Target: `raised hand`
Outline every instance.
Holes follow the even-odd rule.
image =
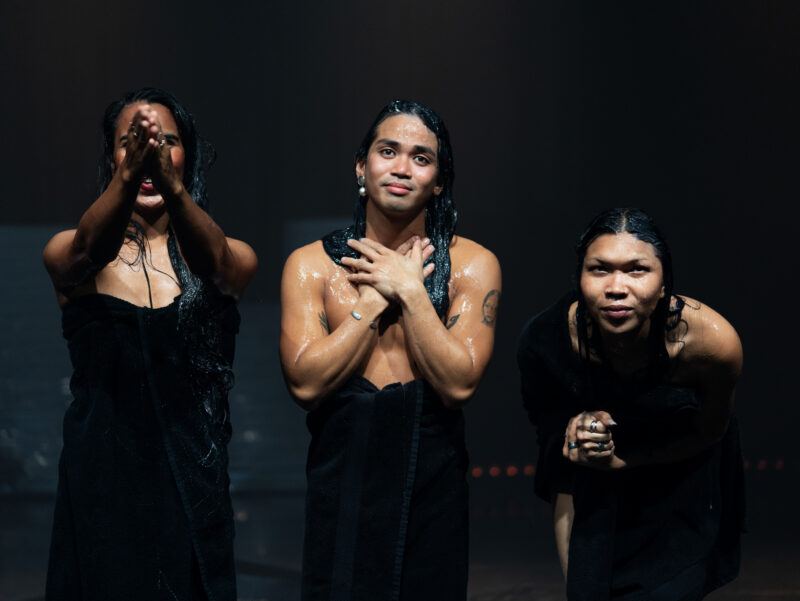
[[[350,282],[360,286],[365,284],[373,287],[388,300],[397,301],[403,293],[423,284],[425,278],[433,272],[435,264],[424,265],[425,260],[434,252],[433,245],[427,244],[423,250],[422,239],[414,237],[413,241],[407,241],[395,251],[367,238],[363,238],[359,241],[349,240],[348,245],[362,255],[359,259],[344,257],[341,263],[357,271],[347,276]]]
[[[124,150],[124,157],[120,169],[120,176],[124,182],[138,185],[141,180],[148,170],[150,160],[158,146],[158,137],[161,130],[156,114],[149,105],[144,104],[138,108],[134,114],[127,132],[123,140]]]

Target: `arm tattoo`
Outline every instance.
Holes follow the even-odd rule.
[[[456,315],[451,316],[448,320],[446,324],[446,329],[451,329],[457,322],[460,316],[460,314],[456,314]]]
[[[496,289],[493,289],[488,292],[484,298],[482,306],[482,323],[490,327],[494,326],[496,321],[498,308],[500,297],[500,291]]]
[[[328,320],[326,313],[323,311],[318,313],[319,321],[326,335],[331,333],[331,332]]]

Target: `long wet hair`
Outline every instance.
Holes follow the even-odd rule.
[[[661,379],[669,372],[670,364],[665,339],[678,327],[685,302],[681,297],[674,295],[674,280],[672,256],[666,239],[653,220],[646,212],[637,208],[614,208],[602,212],[594,218],[580,237],[576,246],[577,262],[575,274],[575,285],[578,299],[576,314],[579,354],[586,360],[592,354],[603,360],[603,353],[598,328],[593,326],[580,285],[585,256],[589,247],[601,235],[628,233],[653,246],[662,267],[664,293],[650,317],[648,376],[653,379]]]
[[[404,114],[418,117],[436,137],[438,142],[437,161],[437,185],[442,188],[440,193],[429,200],[425,210],[425,231],[436,249],[427,262],[435,262],[436,269],[425,281],[426,290],[439,316],[444,318],[449,308],[448,286],[451,269],[449,249],[457,224],[457,212],[453,198],[453,185],[455,176],[453,154],[448,131],[442,118],[431,108],[417,101],[405,100],[393,100],[381,109],[363,139],[355,155],[355,164],[365,163],[370,148],[376,137],[378,128],[383,121],[392,116]],[[323,245],[330,256],[338,264],[343,256],[357,258],[358,254],[347,246],[346,240],[365,236],[366,229],[366,197],[357,196],[353,224],[347,228],[334,232],[323,239]]]
[[[178,330],[188,351],[192,388],[197,398],[202,400],[206,412],[222,425],[228,423],[226,396],[233,384],[232,369],[220,352],[221,326],[215,315],[217,309],[215,299],[218,295],[213,284],[193,274],[183,259],[175,234],[170,227],[168,231],[168,251],[171,264],[178,279],[181,295],[178,301]],[[168,91],[152,87],[144,87],[126,94],[120,99],[108,104],[102,120],[103,150],[98,169],[98,186],[100,194],[107,188],[114,174],[114,147],[116,130],[120,114],[125,107],[140,102],[161,104],[169,110],[175,119],[185,154],[183,184],[195,203],[207,212],[209,205],[206,183],[206,175],[216,159],[216,153],[212,145],[199,134],[193,116],[179,100]],[[148,265],[155,271],[149,256],[149,246],[141,226],[131,219],[125,235],[126,242],[138,247],[138,255],[129,265],[141,265],[149,287]]]

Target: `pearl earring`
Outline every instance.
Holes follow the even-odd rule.
[[[359,184],[358,192],[361,197],[365,197],[366,195],[365,180],[364,176],[358,176],[357,181],[358,186]]]

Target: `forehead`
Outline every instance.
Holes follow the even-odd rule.
[[[626,262],[636,260],[658,260],[655,247],[651,244],[641,240],[629,233],[625,232],[617,234],[604,234],[596,238],[589,246],[586,253],[586,260],[595,259],[611,262]]]
[[[423,122],[420,118],[414,115],[400,114],[389,117],[380,123],[376,131],[375,140],[388,139],[398,142],[402,145],[417,146],[426,146],[431,148],[438,152],[438,142],[436,136]]]
[[[117,120],[117,131],[127,130],[136,110],[143,105],[148,104],[157,114],[162,126],[163,130],[177,132],[177,124],[170,110],[164,105],[157,103],[148,103],[144,101],[138,101],[123,107]]]

